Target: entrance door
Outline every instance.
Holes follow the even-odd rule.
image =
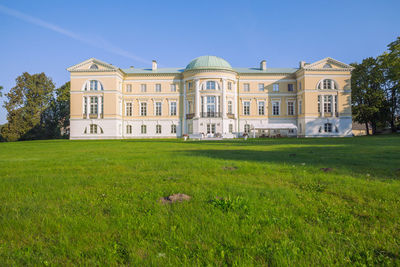
[[[207,134],[210,135],[214,135],[216,131],[216,125],[214,124],[207,124]]]

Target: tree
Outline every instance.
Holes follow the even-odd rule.
[[[381,89],[384,82],[384,76],[381,68],[377,60],[371,57],[370,57],[363,60],[361,64],[352,64],[352,66],[356,68],[352,71],[352,105],[353,119],[358,122],[365,124],[368,132],[368,124],[371,123],[373,134],[375,134],[377,126],[381,121],[386,121],[386,114],[387,104],[383,90]]]
[[[8,112],[7,117],[8,122],[2,130],[3,138],[9,141],[36,139],[40,139],[47,135],[42,133],[45,129],[45,112],[49,107],[52,102],[54,89],[55,87],[51,79],[43,73],[30,75],[30,74],[26,72],[16,78],[16,85],[6,95],[7,99],[4,106]]]
[[[60,134],[62,129],[64,133],[64,137],[68,137],[69,128],[70,122],[70,82],[67,82],[62,86],[56,89],[56,119],[58,123],[59,133],[60,131]]]
[[[396,117],[398,117],[400,112],[400,37],[398,37],[397,40],[389,44],[388,47],[389,51],[384,53],[378,57],[379,62],[382,68],[382,71],[384,75],[384,80],[383,89],[385,93],[388,104],[389,120],[392,132],[396,132],[396,124],[395,126]]]
[[[2,92],[3,88],[4,87],[0,86],[0,97],[2,97]]]

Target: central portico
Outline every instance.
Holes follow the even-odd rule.
[[[221,58],[214,56],[203,56],[195,59],[188,64],[183,73],[184,81],[184,113],[185,115],[183,125],[185,125],[184,134],[194,135],[203,134],[210,137],[219,136],[226,138],[233,138],[233,132],[237,132],[237,114],[235,105],[237,102],[236,86],[237,75],[228,62]]]

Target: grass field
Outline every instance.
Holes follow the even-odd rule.
[[[178,140],[69,141],[66,140],[0,143],[0,265],[70,265],[74,264],[97,265],[153,265],[157,266],[206,265],[313,265],[400,265],[400,136],[389,136],[325,139],[275,139],[239,141],[185,142]],[[190,201],[171,204],[161,204],[158,199],[176,193],[183,193],[193,197]]]

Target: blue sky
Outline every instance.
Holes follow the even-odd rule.
[[[128,1],[65,1],[61,0],[55,1],[8,1],[0,0],[0,83],[6,92],[15,85],[15,78],[23,72],[35,73],[44,72],[59,86],[69,80],[69,74],[66,68],[89,58],[94,57],[122,68],[132,66],[139,67],[149,67],[152,59],[156,59],[161,67],[185,67],[193,58],[203,55],[215,55],[225,58],[235,67],[256,67],[262,59],[266,59],[268,67],[297,67],[299,61],[313,62],[328,56],[347,63],[359,62],[365,57],[378,55],[386,49],[386,45],[400,36],[400,1],[353,0],[317,1]],[[4,108],[0,106],[0,124],[6,123],[6,113]],[[1,103],[6,99],[2,96]]]

